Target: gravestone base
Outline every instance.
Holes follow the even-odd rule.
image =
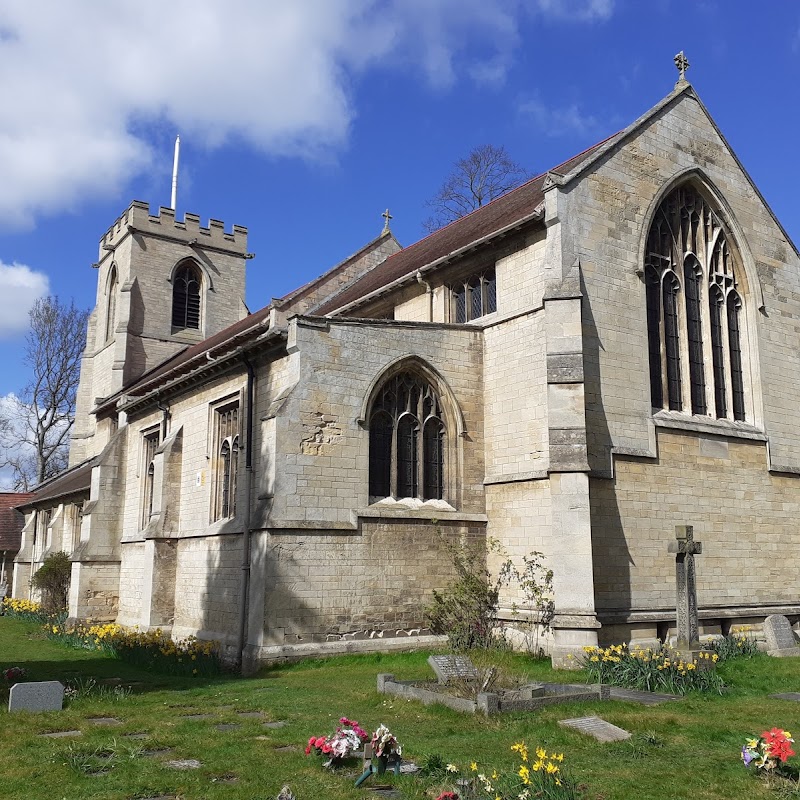
[[[800,657],[800,648],[796,647],[783,649],[767,650],[767,654],[772,657],[782,658],[791,657]]]

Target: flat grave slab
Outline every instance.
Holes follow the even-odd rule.
[[[596,716],[590,716],[588,717],[561,720],[557,723],[562,727],[568,727],[590,736],[600,742],[604,743],[628,740],[632,734]]]
[[[135,733],[123,734],[123,738],[135,740],[140,740],[149,738],[149,733],[139,732]]]
[[[70,730],[66,731],[62,731],[39,734],[40,737],[47,738],[63,738],[78,737],[82,736],[82,732],[79,730]]]
[[[468,680],[470,681],[478,679],[478,671],[470,659],[464,656],[452,655],[441,655],[439,656],[430,656],[427,660],[436,675],[437,679],[440,684],[447,684],[459,680]]]
[[[680,700],[681,696],[655,693],[618,687],[610,687],[610,699],[615,700],[621,700],[638,703],[645,706],[653,706],[670,701]]]
[[[779,657],[794,656],[800,656],[800,649],[788,618],[782,615],[768,615],[764,622],[764,631],[767,644],[768,655]]]
[[[36,712],[49,711],[61,711],[63,706],[64,686],[58,681],[43,681],[41,682],[24,682],[15,684],[10,688],[8,712],[22,711]]]
[[[284,727],[287,723],[287,721],[274,721],[272,722],[267,722],[263,723],[263,727],[271,729],[279,729]]]
[[[771,698],[786,700],[791,701],[800,702],[800,692],[790,692],[786,693],[779,693],[770,695]]]
[[[200,761],[196,759],[179,759],[165,762],[165,766],[178,770],[187,770],[200,768],[202,765]]]
[[[236,715],[242,718],[262,718],[264,715],[264,713],[260,711],[237,711]]]
[[[221,731],[226,731],[237,730],[241,729],[241,725],[234,723],[222,723],[214,726],[216,730]]]
[[[113,726],[122,724],[120,720],[116,718],[110,717],[97,717],[93,718],[88,718],[87,721],[92,724],[100,726]]]

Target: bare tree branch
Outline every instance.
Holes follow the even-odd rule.
[[[67,307],[56,296],[38,299],[29,313],[30,327],[26,340],[24,363],[32,370],[32,377],[20,396],[10,396],[0,411],[0,467],[10,467],[15,490],[27,490],[60,472],[68,465],[69,433],[73,424],[82,353],[85,345],[88,311],[77,309],[72,301]]]
[[[432,232],[478,208],[523,183],[529,176],[525,169],[511,159],[504,147],[497,147],[488,144],[477,147],[466,157],[456,162],[451,172],[435,196],[425,204],[434,211],[423,224],[425,230]]]

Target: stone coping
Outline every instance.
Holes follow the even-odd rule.
[[[606,700],[611,698],[611,687],[607,685],[591,684],[532,684],[499,694],[490,692],[479,693],[475,701],[424,688],[419,681],[396,681],[393,674],[379,674],[377,678],[377,689],[380,693],[416,700],[426,705],[437,704],[445,706],[462,713],[480,713],[489,716],[500,713],[522,711],[533,711],[544,707],[573,701],[594,700]]]

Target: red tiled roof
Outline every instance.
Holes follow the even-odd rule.
[[[362,298],[400,278],[410,275],[426,265],[468,246],[529,217],[544,200],[543,186],[547,173],[543,173],[522,185],[391,256],[361,278],[354,281],[341,291],[309,312],[318,315],[325,315]],[[605,140],[548,171],[565,175],[577,167],[613,137]]]
[[[24,515],[15,508],[31,497],[32,493],[0,493],[0,551],[9,551],[15,553],[19,550],[24,519]]]

